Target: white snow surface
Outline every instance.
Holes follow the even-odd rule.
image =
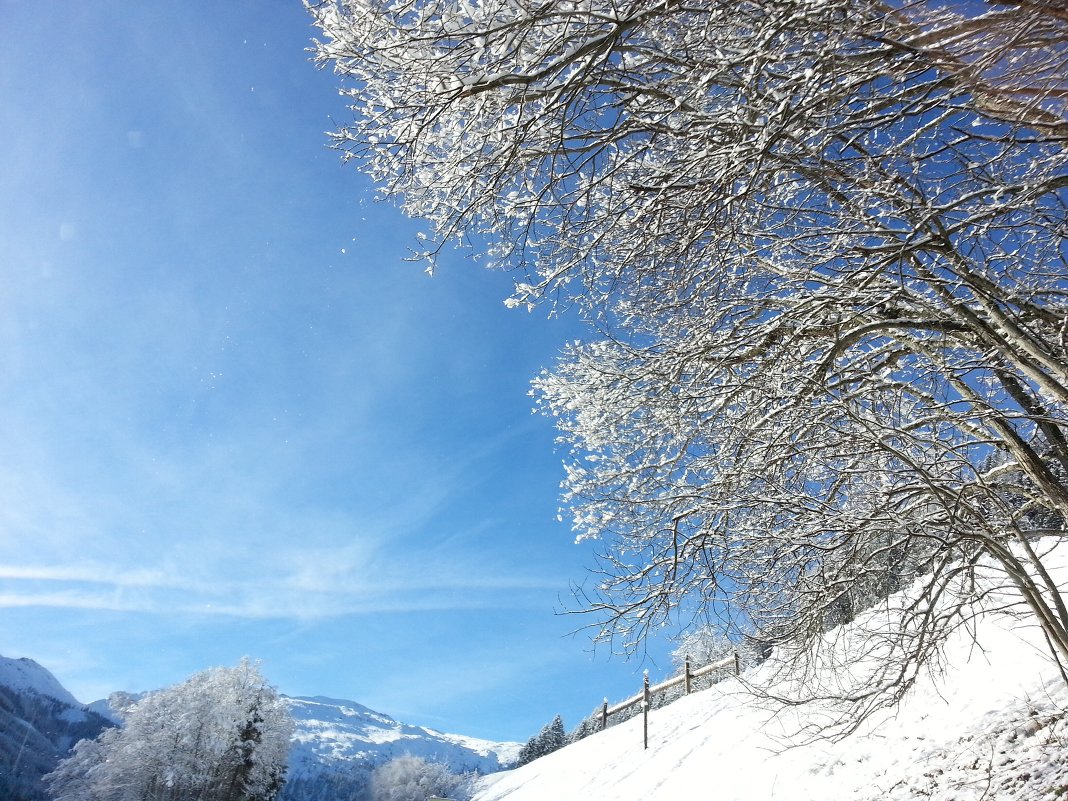
[[[11,658],[0,656],[0,685],[6,686],[19,693],[30,692],[53,698],[79,711],[85,708],[74,696],[45,668],[30,658]]]
[[[500,770],[503,765],[513,764],[521,744],[495,742],[441,732],[428,728],[406,724],[352,701],[317,696],[285,698],[296,724],[290,761],[291,776],[324,769],[336,769],[347,763],[361,763],[374,766],[399,756],[412,755],[446,765],[455,772],[476,771],[486,773]]]
[[[1068,691],[1037,627],[1003,614],[988,613],[976,622],[976,641],[962,633],[950,643],[942,677],[923,676],[909,696],[895,709],[887,710],[850,736],[835,742],[798,734],[819,719],[818,707],[776,707],[747,691],[742,681],[757,682],[773,667],[773,660],[740,680],[732,678],[649,714],[650,745],[644,751],[641,716],[575,743],[519,769],[481,778],[475,787],[472,801],[649,801],[683,799],[730,801],[1046,801],[1068,798]]]

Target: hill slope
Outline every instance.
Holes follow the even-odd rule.
[[[951,801],[1068,799],[1068,688],[1048,655],[1040,631],[1004,614],[988,613],[976,622],[977,642],[961,634],[950,645],[943,677],[924,676],[899,708],[883,712],[850,737],[835,743],[803,736],[801,731],[820,722],[820,707],[782,708],[757,699],[735,678],[650,713],[650,749],[643,750],[641,717],[608,729],[517,770],[480,779],[473,801],[638,801],[713,798],[717,801]],[[756,682],[769,678],[775,657],[744,680]]]

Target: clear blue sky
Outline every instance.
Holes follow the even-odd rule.
[[[581,621],[555,614],[593,560],[556,516],[562,468],[551,421],[531,413],[528,382],[580,329],[576,323],[503,307],[511,280],[452,253],[433,280],[403,260],[419,226],[378,202],[365,178],[326,147],[325,131],[348,115],[332,74],[314,69],[306,52],[314,32],[297,0],[157,3],[0,0],[0,566],[0,655],[32,657],[50,669],[81,700],[164,686],[208,666],[253,656],[284,693],[347,697],[407,721],[492,739],[524,739],[559,712],[571,726],[606,694],[617,699],[636,690],[642,665],[591,652],[588,636],[566,637]]]

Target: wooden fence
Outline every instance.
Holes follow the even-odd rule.
[[[740,674],[740,660],[736,650],[732,655],[697,669],[692,669],[689,657],[685,660],[683,673],[656,685],[650,685],[648,671],[646,671],[642,690],[636,695],[610,707],[606,698],[603,704],[601,715],[601,730],[607,729],[609,717],[628,710],[637,705],[642,706],[644,747],[648,749],[648,717],[653,697],[679,685],[684,686],[684,694],[691,694],[693,680],[720,670],[732,668],[736,676]]]

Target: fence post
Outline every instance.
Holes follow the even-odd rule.
[[[646,669],[644,674],[643,695],[643,727],[644,747],[647,751],[648,745],[648,720],[651,697],[648,670]]]
[[[685,694],[687,695],[691,693],[691,682],[692,678],[691,673],[691,663],[689,655],[686,655],[684,663],[684,667],[685,679],[684,683],[685,689]]]
[[[608,700],[605,696],[603,703],[602,711],[601,716],[601,731],[605,730],[607,728],[608,720]]]
[[[740,661],[739,654],[736,648],[734,651],[734,658],[735,672],[736,676],[740,675]]]

